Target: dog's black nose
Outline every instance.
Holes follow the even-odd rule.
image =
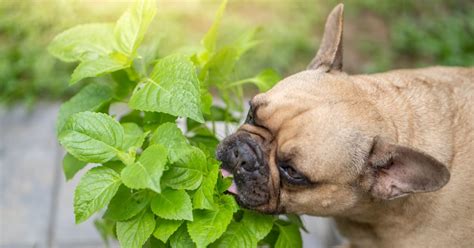
[[[229,162],[234,166],[232,167],[242,168],[249,172],[256,171],[254,170],[258,169],[257,164],[258,164],[255,152],[253,150],[249,145],[245,143],[241,144],[238,146],[234,146],[229,152]]]
[[[258,160],[258,156],[256,153],[257,148],[253,147],[247,142],[243,140],[238,138],[232,137],[220,144],[218,148],[216,153],[218,160],[222,161],[222,167],[232,173],[241,168],[248,172],[252,172],[258,169],[259,164]]]

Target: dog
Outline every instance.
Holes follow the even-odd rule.
[[[342,71],[343,4],[338,4],[328,16],[322,41],[318,52],[306,70],[283,79],[271,89],[252,98],[249,112],[244,124],[219,144],[216,155],[224,170],[233,175],[235,197],[240,206],[268,214],[291,213],[333,217],[341,234],[349,240],[348,247],[474,247],[474,68],[448,67],[434,67],[410,70],[406,69],[368,75],[348,75]]]

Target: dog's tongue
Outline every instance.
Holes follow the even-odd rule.
[[[233,175],[228,171],[224,169],[221,169],[221,175],[222,173],[223,177],[228,177]]]
[[[228,189],[227,191],[228,191],[234,194],[238,194],[237,187],[234,180],[232,180],[232,184],[231,185]]]
[[[229,192],[234,194],[238,194],[237,187],[234,180],[232,180],[232,184],[231,185],[227,190]],[[228,171],[224,169],[221,169],[221,175],[222,173],[223,177],[228,177],[233,175]]]

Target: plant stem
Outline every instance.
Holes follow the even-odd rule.
[[[248,78],[232,82],[228,84],[227,84],[223,87],[224,89],[233,87],[241,85],[247,83],[249,83],[255,80],[255,78],[253,77],[249,78]]]

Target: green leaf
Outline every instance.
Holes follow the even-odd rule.
[[[298,226],[298,228],[299,228],[308,233],[308,231],[305,227],[303,222],[300,216],[296,214],[286,214],[286,218],[287,217],[289,221]]]
[[[122,55],[120,54],[112,54],[108,56],[99,57],[95,59],[91,60],[86,60],[80,63],[75,69],[72,74],[70,82],[71,85],[85,78],[94,77],[100,76],[104,74],[120,70],[126,68],[130,66],[130,61]]]
[[[293,224],[287,225],[278,224],[279,231],[279,235],[277,241],[275,245],[276,248],[299,247],[302,247],[302,240],[300,232],[298,226]]]
[[[126,101],[136,85],[136,81],[129,79],[131,78],[127,72],[128,70],[119,70],[111,73],[112,78],[115,83],[113,84],[114,94],[114,98]]]
[[[54,38],[48,47],[48,51],[57,58],[67,62],[91,60],[110,54],[113,50],[114,42],[113,30],[114,26],[112,23],[94,23],[92,24],[78,25],[61,33]]]
[[[112,160],[114,161],[108,161],[110,162],[103,163],[103,166],[107,167],[114,170],[115,171],[120,174],[123,169],[125,168],[125,164],[121,161],[117,160]]]
[[[164,123],[157,128],[153,134],[150,141],[151,144],[160,144],[164,146],[168,149],[170,162],[176,162],[182,155],[181,150],[189,146],[186,139],[181,130],[177,127],[176,123]]]
[[[143,210],[150,202],[152,198],[152,194],[148,191],[144,190],[136,191],[130,189],[122,185],[118,190],[116,194],[112,199],[109,204],[103,218],[116,221],[123,221],[129,219],[133,217]]]
[[[228,83],[233,75],[235,68],[237,62],[243,54],[256,44],[258,43],[252,39],[257,30],[252,30],[241,35],[237,41],[220,49],[214,53],[208,58],[204,64],[203,68],[200,73],[199,77],[204,83],[204,85],[212,85],[223,86]],[[226,93],[226,91],[219,92],[222,94]],[[221,98],[225,98],[222,95]]]
[[[181,55],[172,55],[158,60],[150,77],[136,87],[128,105],[133,109],[145,111],[151,111],[167,113],[176,116],[188,117],[202,123],[204,120],[201,111],[201,105],[199,87],[199,83],[194,66],[189,59]]]
[[[226,232],[214,243],[210,247],[217,248],[239,247],[252,248],[257,247],[257,240],[253,233],[251,229],[246,226],[245,223],[239,222],[232,222],[227,228]]]
[[[167,248],[167,245],[163,242],[153,237],[150,237],[146,243],[144,244],[143,248]]]
[[[242,222],[249,230],[251,230],[252,235],[254,235],[257,240],[258,241],[264,238],[272,229],[272,228],[274,221],[274,217],[270,215],[265,215],[250,211],[245,211],[244,214]]]
[[[70,154],[68,153],[64,156],[63,161],[63,170],[67,181],[73,178],[76,173],[87,165],[87,162],[84,162],[77,159]]]
[[[228,190],[232,183],[232,177],[228,177],[218,176],[217,185],[217,189],[219,193],[223,193],[227,190]]]
[[[135,189],[140,189],[147,188],[152,190],[158,193],[161,192],[160,182],[167,160],[167,152],[166,148],[161,145],[153,145],[145,149],[137,162],[131,165],[127,166],[122,170],[121,175],[124,184],[128,187]]]
[[[258,88],[260,92],[264,92],[272,88],[275,84],[281,80],[281,78],[279,74],[275,71],[271,69],[266,69],[256,76],[251,82],[255,84]]]
[[[180,147],[179,149],[175,148],[175,152],[180,155],[179,160],[170,166],[169,170],[164,173],[162,181],[165,185],[175,189],[180,189],[193,190],[197,188],[201,183],[203,175],[203,171],[205,171],[207,162],[205,155],[202,151],[195,147],[187,146],[189,147]]]
[[[87,112],[81,112],[73,115],[69,118],[64,128],[59,137],[60,143],[65,147],[68,152],[80,160],[95,163],[103,163],[108,161],[115,157],[119,152],[119,148],[123,146],[123,139],[124,131],[121,125],[109,115],[101,113]]]
[[[255,35],[262,29],[259,28],[255,28],[244,32],[243,34],[239,35],[239,36],[234,42],[230,45],[238,50],[239,57],[255,46],[260,42],[254,39]]]
[[[188,194],[183,190],[166,189],[160,194],[159,194],[152,200],[151,205],[152,210],[155,214],[164,219],[177,220],[193,220],[192,211],[192,207],[191,200]]]
[[[268,244],[270,248],[271,247],[275,247],[275,245],[279,235],[279,231],[277,227],[273,228],[272,229],[268,235],[261,241],[261,243]]]
[[[130,57],[133,57],[138,47],[142,41],[147,30],[156,12],[156,0],[139,0],[124,13],[119,19],[116,24],[115,29],[115,35],[117,43],[117,49]]]
[[[219,167],[215,164],[212,169],[204,178],[200,187],[196,191],[193,197],[193,205],[195,209],[214,209],[214,188],[216,184],[219,171]]]
[[[218,205],[217,209],[213,210],[194,210],[194,222],[187,222],[188,231],[190,236],[194,242],[199,247],[205,247],[219,238],[224,232],[231,221],[233,214],[236,210],[235,205],[235,200],[230,196],[224,195],[221,199],[222,202]]]
[[[235,122],[239,122],[240,120],[232,115],[229,111],[224,108],[215,106],[212,106],[210,110],[211,110],[211,112],[209,118],[210,119],[214,121],[218,121]]]
[[[207,76],[206,80],[209,85],[223,85],[228,82],[231,76],[234,71],[236,62],[238,61],[240,55],[238,49],[231,47],[225,47],[216,52],[205,65],[202,70],[207,72]]]
[[[182,225],[170,238],[170,246],[173,248],[195,248],[196,246],[193,242],[189,235],[187,230],[186,225]]]
[[[68,101],[62,104],[60,108],[58,117],[57,122],[57,126],[56,130],[58,135],[59,135],[64,126],[65,123],[70,116],[76,113],[86,111],[90,111],[95,112],[100,110],[112,100],[112,90],[109,86],[101,84],[89,84],[83,88],[74,96]]]
[[[105,207],[110,201],[117,191],[121,184],[120,175],[112,169],[105,167],[94,167],[84,175],[79,182],[74,194],[74,210],[76,223],[78,224],[89,218],[92,214]]]
[[[121,116],[119,120],[120,123],[125,123],[132,122],[140,126],[143,126],[143,117],[141,111],[133,110]]]
[[[150,142],[156,144],[162,144],[168,148],[169,149],[173,149],[174,147],[178,147],[182,145],[186,145],[187,143],[186,139],[181,130],[177,127],[176,123],[172,122],[168,122],[161,125],[156,129],[151,138]]]
[[[193,145],[199,148],[205,152],[207,157],[215,156],[215,150],[218,144],[219,144],[219,140],[213,135],[195,135],[189,138],[188,138],[192,145]]]
[[[227,0],[223,0],[220,5],[218,10],[217,10],[215,19],[212,25],[206,34],[201,42],[205,48],[209,53],[213,53],[215,51],[216,47],[217,40],[217,36],[221,21],[223,15],[227,4]]]
[[[212,99],[213,101],[212,94],[208,92],[207,93],[207,88],[205,89],[201,89],[201,111],[205,114],[209,114],[211,113]]]
[[[157,218],[157,225],[155,230],[153,234],[153,236],[162,241],[166,243],[170,236],[177,231],[177,229],[181,226],[184,221],[182,220],[168,220],[159,218],[158,220]]]
[[[187,132],[194,132],[195,129],[199,129],[205,127],[203,128],[208,128],[205,125],[205,124],[197,122],[193,120],[189,119],[187,119],[186,122],[186,126]]]
[[[141,248],[154,231],[155,227],[155,222],[154,215],[147,208],[135,217],[127,221],[123,222],[117,222],[117,226],[116,229],[117,233],[117,237],[119,241],[121,247],[128,248]]]
[[[132,123],[121,123],[122,126],[124,130],[124,140],[122,150],[127,151],[131,148],[136,149],[141,147],[148,133],[144,133],[142,129],[136,123],[130,122]]]
[[[176,123],[176,121],[177,117],[167,114],[163,113],[151,112],[145,112],[144,115],[143,122],[145,131],[146,130],[154,130],[159,126],[162,124],[167,123]]]

